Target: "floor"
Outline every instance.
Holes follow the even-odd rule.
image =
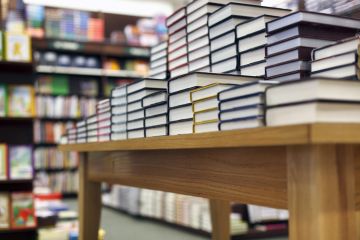
[[[101,222],[102,228],[106,231],[106,235],[105,240],[119,240],[123,239],[132,240],[160,240],[164,239],[169,240],[209,240],[210,238],[200,236],[191,234],[180,230],[162,225],[151,221],[143,220],[139,220],[124,214],[118,213],[112,210],[104,208],[102,211],[102,217]],[[77,206],[76,201],[66,201],[72,209],[76,210]],[[276,239],[274,238],[270,240],[287,240],[286,238]]]

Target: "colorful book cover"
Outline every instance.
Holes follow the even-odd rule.
[[[33,177],[33,166],[32,151],[32,147],[30,146],[23,145],[19,145],[17,146],[9,146],[9,152],[8,156],[9,158],[8,162],[10,171],[10,179],[14,180],[21,179],[32,179]]]
[[[0,229],[9,229],[10,227],[10,209],[10,204],[9,195],[5,193],[0,193]]]
[[[12,193],[11,198],[11,227],[15,229],[33,228],[36,227],[36,221],[34,205],[34,201],[33,194],[31,193]]]
[[[34,92],[34,88],[30,86],[22,85],[12,85],[8,87],[9,102],[8,100],[8,115],[12,117],[30,117],[34,116],[35,100]]]
[[[6,85],[2,84],[0,84],[0,117],[5,117],[7,114],[7,100],[8,98],[7,93],[7,89]]]
[[[8,177],[8,165],[7,160],[8,162],[7,153],[7,145],[5,144],[0,144],[0,181],[2,180],[6,180]],[[1,229],[1,225],[0,227]]]
[[[17,34],[5,32],[5,58],[7,61],[26,62],[31,62],[32,58],[31,57],[31,42],[30,37],[26,34]]]

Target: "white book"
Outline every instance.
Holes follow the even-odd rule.
[[[168,31],[169,35],[170,35],[183,28],[186,27],[187,23],[186,24],[186,19],[185,17],[176,22],[172,25],[169,28],[168,26]]]
[[[172,122],[181,120],[186,119],[193,118],[193,116],[192,105],[190,104],[186,105],[172,108],[169,109],[169,122]]]
[[[188,42],[191,42],[197,39],[206,35],[207,36],[208,36],[209,30],[208,26],[206,25],[203,26],[197,29],[190,33],[188,33],[187,38]]]
[[[112,140],[110,138],[110,134],[105,134],[107,135],[99,135],[98,137],[98,141],[101,142],[106,142]]]
[[[197,72],[210,73],[211,71],[211,67],[210,66],[211,65],[207,66],[198,70],[197,71]]]
[[[167,102],[167,91],[160,91],[153,94],[147,96],[142,99],[142,107],[144,108],[155,105],[161,103]]]
[[[323,78],[313,78],[313,79],[290,82],[275,86],[268,89],[266,97],[267,106],[273,106],[297,102],[301,102],[306,101],[317,99],[324,99],[336,101],[360,101],[360,96],[358,93],[360,89],[360,82],[355,80],[347,80]]]
[[[145,116],[144,110],[142,108],[141,110],[133,111],[134,112],[129,112],[127,115],[127,121],[132,121],[140,119],[143,119]]]
[[[237,56],[237,48],[236,44],[232,44],[232,45],[222,48],[212,52],[211,55],[211,61],[212,63],[216,63],[222,61],[231,57]]]
[[[190,33],[199,28],[205,25],[207,25],[209,16],[208,15],[204,15],[204,16],[199,18],[192,22],[187,25],[187,33]]]
[[[203,6],[198,9],[197,10],[197,11],[192,12],[187,15],[187,22],[190,23],[199,18],[203,16],[204,15],[209,14],[217,10],[222,7],[222,5],[209,3],[209,4]]]
[[[214,132],[219,131],[218,128],[218,122],[208,122],[210,123],[206,123],[198,124],[194,125],[194,133],[199,133]]]
[[[143,89],[149,88],[162,90],[166,90],[167,88],[167,81],[152,79],[142,79],[144,80],[137,81],[128,85],[127,86],[127,91],[128,95]]]
[[[258,93],[260,94],[255,94],[236,98],[222,101],[220,101],[219,106],[220,111],[228,110],[240,107],[244,107],[250,105],[256,105],[263,104],[264,102],[264,98],[262,93]]]
[[[188,43],[188,52],[193,51],[202,47],[209,45],[210,41],[208,37],[209,36],[204,36],[202,37],[197,39],[193,41]]]
[[[99,136],[105,135],[109,135],[111,132],[111,127],[101,127],[103,128],[99,128],[98,131]]]
[[[227,19],[224,20],[224,21],[212,26],[209,31],[209,35],[210,39],[216,38],[217,37],[225,33],[235,29],[237,25],[244,22],[248,20],[248,18],[231,16]]]
[[[124,132],[119,133],[121,132],[117,133],[112,133],[111,136],[111,140],[113,141],[126,140],[127,138],[127,134],[128,133]]]
[[[184,66],[179,67],[175,69],[171,70],[170,74],[171,78],[173,78],[184,75],[190,72],[189,71],[188,65],[184,65]]]
[[[232,130],[243,129],[254,128],[263,127],[264,125],[263,118],[259,117],[255,117],[255,118],[236,119],[229,121],[220,122],[219,127],[221,132],[222,131]]]
[[[358,37],[354,37],[356,38],[350,38],[345,40],[339,41],[333,44],[325,46],[321,48],[315,49],[313,52],[313,60],[318,60],[340,54],[353,51],[357,51],[360,43],[360,38]]]
[[[146,108],[145,109],[145,115],[146,119],[148,117],[156,116],[157,115],[164,114],[168,112],[168,106],[165,102],[165,104],[161,104],[154,106]]]
[[[241,53],[240,56],[240,66],[243,66],[258,62],[265,61],[265,57],[266,53],[265,51],[265,47],[262,47],[255,49]]]
[[[201,57],[209,56],[210,54],[210,46],[206,46],[202,47],[191,52],[189,52],[188,57],[190,62],[196,59],[203,58]]]
[[[235,31],[231,31],[219,37],[211,40],[210,44],[211,48],[211,51],[214,51],[229,45],[235,43],[236,41]]]
[[[169,125],[169,135],[174,135],[189,134],[193,133],[193,120],[191,119],[187,120],[174,122],[170,122]]]
[[[218,97],[220,101],[246,96],[260,93],[264,93],[267,88],[271,86],[276,85],[278,82],[266,80],[267,81],[261,80],[260,81],[256,81],[248,83],[243,84],[223,91],[219,93]]]
[[[266,60],[266,64],[267,68],[269,66],[279,65],[278,64],[286,62],[293,61],[300,59],[300,49],[296,49],[276,55],[269,57]]]
[[[187,44],[187,40],[186,36],[182,38],[173,43],[169,44],[169,46],[168,50],[170,53],[183,46]]]
[[[209,65],[210,65],[210,57],[208,56],[194,60],[189,63],[189,71],[192,72],[205,67]]]
[[[233,88],[239,85],[233,84],[219,84],[215,83],[192,91],[191,94],[191,100],[192,102],[200,100],[205,99],[216,96],[221,92],[225,90]]]
[[[224,7],[216,11],[210,16],[209,21],[209,26],[211,26],[227,18],[227,17],[235,15],[236,16],[251,17],[255,17],[266,14],[274,16],[282,16],[286,15],[290,13],[290,10],[286,9],[274,8],[261,6],[242,4],[233,3],[229,3]]]
[[[167,41],[164,41],[160,43],[153,47],[152,47],[150,51],[151,55],[167,49],[168,45]]]
[[[167,136],[168,134],[168,129],[167,125],[162,125],[164,126],[159,126],[148,128],[147,127],[145,131],[146,137],[152,137],[163,136]]]
[[[144,129],[136,129],[134,130],[128,131],[127,134],[128,139],[132,139],[143,138],[145,137],[144,133]]]
[[[219,112],[219,110],[217,109],[210,109],[212,110],[207,110],[199,112],[194,113],[194,122],[197,123],[205,122],[210,121],[218,120]]]
[[[126,123],[114,124],[114,122],[111,126],[112,133],[113,132],[126,132],[127,128],[127,124]]]
[[[151,54],[150,59],[152,61],[154,61],[158,59],[162,58],[166,56],[168,51],[166,50],[168,49],[164,50],[160,52],[153,54]]]
[[[129,130],[133,130],[141,128],[145,127],[144,126],[144,119],[139,119],[141,120],[128,121],[127,124],[127,128],[128,132]]]
[[[166,58],[163,58],[153,61],[150,62],[150,68],[153,69],[160,66],[165,65],[167,64],[167,60]]]
[[[351,53],[347,53],[339,55],[314,61],[311,64],[311,71],[314,72],[341,66],[351,64],[357,64],[358,57],[356,52],[349,52]]]
[[[267,109],[266,116],[266,121],[268,126],[273,126],[290,125],[299,124],[322,123],[360,123],[360,110],[359,103],[334,102],[330,101],[320,101],[314,101],[298,103],[270,108]]]
[[[317,24],[322,23],[320,24],[342,27],[347,28],[360,29],[360,21],[355,19],[348,18],[325,14],[312,12],[296,12],[291,14],[290,14],[285,17],[272,21],[268,23],[267,28],[268,33],[270,33],[287,27],[288,26],[302,22],[312,23]]]
[[[111,106],[116,106],[123,105],[127,103],[127,99],[126,101],[127,97],[125,96],[120,96],[122,97],[111,98]]]
[[[155,75],[150,75],[151,78],[155,79],[159,79],[166,80],[168,76],[167,72],[162,72],[164,73],[160,73]]]
[[[269,45],[267,48],[267,56],[280,53],[292,49],[300,47],[307,47],[316,48],[324,46],[333,43],[333,41],[321,40],[318,39],[304,38],[299,37],[299,38],[292,39],[287,41],[283,42],[273,45]]]
[[[93,124],[88,125],[87,129],[89,133],[90,132],[93,133],[90,131],[95,130],[97,131],[98,126],[97,123]],[[90,133],[89,135],[91,135]]]
[[[169,62],[169,67],[170,71],[177,68],[178,67],[182,66],[188,63],[188,56],[186,55],[183,56]]]
[[[150,75],[156,75],[167,71],[168,69],[166,65],[163,65],[156,68],[152,69],[150,69]]]
[[[236,71],[238,67],[238,60],[236,56],[217,63],[212,63],[211,68],[211,69],[213,73],[224,73],[232,71]]]
[[[184,46],[180,48],[175,51],[169,53],[168,56],[168,60],[169,62],[182,56],[185,56],[187,54],[188,50],[188,49],[187,45],[184,45]]]
[[[169,36],[169,44],[175,43],[177,41],[185,37],[186,37],[187,34],[186,29],[187,28],[184,28]]]
[[[218,102],[219,104],[217,97],[212,97],[210,98],[201,100],[194,102],[193,103],[193,110],[194,112],[198,112],[212,109],[217,108],[218,108]]]
[[[310,66],[309,62],[305,61],[295,61],[291,62],[275,66],[266,68],[266,76],[269,77],[273,77],[281,75],[298,71],[308,71],[310,70]]]
[[[214,83],[237,84],[245,83],[251,81],[262,80],[254,77],[245,76],[241,76],[226,74],[203,73],[195,72],[197,73],[192,73],[173,79],[169,81],[169,92],[172,93],[180,91],[185,89],[197,87],[201,87],[209,85]]]
[[[269,45],[277,43],[283,41],[287,39],[293,38],[301,35],[300,32],[300,28],[299,26],[295,26],[288,29],[285,29],[279,32],[273,33],[274,34],[269,34],[267,38],[267,44]]]
[[[161,89],[145,89],[129,94],[127,98],[128,103],[132,103],[132,102],[141,100],[144,97],[151,94],[156,92]]]
[[[236,28],[236,32],[237,38],[241,38],[254,33],[256,32],[265,31],[266,29],[266,23],[275,19],[277,19],[277,17],[275,16],[263,15],[246,21],[237,25]]]
[[[311,77],[316,77],[335,78],[357,78],[358,80],[359,71],[358,67],[354,64],[350,64],[350,65],[343,66],[327,70],[325,70],[318,72],[313,72],[311,73]]]
[[[249,105],[251,106],[247,106],[233,109],[225,111],[221,111],[219,114],[219,117],[220,121],[226,121],[234,119],[238,119],[249,118],[259,116],[263,116],[265,111],[264,110],[264,105]]]
[[[114,97],[119,97],[126,96],[127,92],[127,90],[126,86],[120,86],[116,87],[112,90],[111,95],[111,97],[116,98]]]
[[[183,7],[179,9],[166,19],[166,24],[168,27],[172,25],[178,21],[186,16],[186,9],[187,8]]]
[[[207,4],[213,3],[216,4],[220,4],[225,5],[230,2],[235,2],[247,4],[260,5],[261,3],[261,1],[255,0],[196,0],[189,3],[186,8],[187,8],[187,12],[188,14],[193,12],[198,9]]]
[[[191,103],[190,94],[192,90],[192,89],[188,90],[187,90],[179,92],[172,94],[169,95],[169,106],[170,108],[187,104],[189,104]]]
[[[245,37],[243,38],[238,41],[238,50],[240,53],[252,49],[262,46],[267,45],[266,34],[267,33],[263,32],[258,34]]]
[[[272,81],[284,82],[298,80],[304,77],[304,74],[302,72],[299,72],[295,73],[287,75],[271,78]]]
[[[127,107],[127,112],[131,112],[136,111],[142,109],[142,101],[141,99],[136,101],[135,101],[128,104]]]
[[[167,124],[167,114],[162,114],[164,115],[159,115],[154,117],[150,117],[145,119],[145,126],[146,128],[156,126],[163,125]]]

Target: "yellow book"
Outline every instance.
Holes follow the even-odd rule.
[[[27,34],[13,33],[6,32],[4,37],[5,59],[6,61],[23,62],[31,62],[32,60],[31,47],[31,40],[29,36]]]
[[[201,133],[210,132],[219,131],[218,128],[218,120],[216,119],[217,120],[206,121],[198,123],[194,123],[193,126],[193,133]]]
[[[35,114],[35,92],[33,87],[32,86],[24,85],[10,85],[8,88],[8,94],[9,98],[8,103],[8,115],[12,117],[33,117]]]
[[[203,111],[215,108],[218,108],[218,104],[219,102],[217,96],[213,96],[211,97],[210,97],[196,101],[192,102],[192,109],[194,113],[197,112]]]
[[[193,116],[194,122],[194,124],[204,122],[210,121],[214,121],[219,119],[219,110],[216,106],[216,108],[208,109],[203,111],[195,112],[194,113],[194,118]]]
[[[190,96],[191,102],[200,101],[198,100],[206,99],[212,97],[217,97],[217,94],[220,92],[233,87],[238,86],[235,84],[228,84],[218,83],[214,83],[194,90],[190,92]]]

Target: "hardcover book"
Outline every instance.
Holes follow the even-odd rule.
[[[6,193],[0,193],[0,230],[9,229],[10,227],[10,202],[9,195]]]
[[[12,193],[11,198],[11,227],[15,229],[21,229],[32,228],[36,227],[37,223],[36,220],[34,202],[33,194],[31,193]]]
[[[0,144],[0,181],[5,180],[8,178],[8,160],[7,145],[5,144]],[[1,229],[1,225],[0,227]]]
[[[8,99],[7,92],[7,88],[5,84],[0,84],[0,117],[5,117],[7,115]]]
[[[13,145],[15,146],[9,146],[9,152],[8,156],[9,158],[8,162],[10,171],[10,176],[9,174],[10,179],[14,180],[21,179],[32,179],[33,177],[33,167],[32,150],[31,146],[21,145],[17,145],[19,146]]]
[[[5,58],[7,61],[24,62],[31,62],[32,58],[30,57],[32,56],[31,51],[31,41],[29,36],[25,34],[12,33],[6,32],[5,35]]]
[[[34,96],[34,91],[33,87],[28,86],[24,85],[10,85],[8,88],[9,99],[8,106],[8,115],[12,117],[29,117],[34,116],[35,112],[34,109],[35,105]]]

